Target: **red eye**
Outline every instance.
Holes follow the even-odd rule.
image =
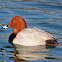
[[[14,23],[15,23],[15,19],[14,21],[11,22]]]

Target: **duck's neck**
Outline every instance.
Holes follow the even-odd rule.
[[[16,28],[13,33],[16,34],[26,28],[27,28],[27,27],[19,29],[17,30]]]

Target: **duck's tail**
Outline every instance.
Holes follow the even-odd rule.
[[[62,46],[62,43],[57,42],[57,40],[55,39],[53,40],[46,40],[46,47],[51,47]]]

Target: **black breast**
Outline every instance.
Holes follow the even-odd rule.
[[[9,37],[8,41],[10,42],[8,43],[12,43],[13,40],[16,36],[16,34],[12,33]]]

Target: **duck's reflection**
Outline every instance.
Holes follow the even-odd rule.
[[[44,47],[46,46],[25,46],[17,45],[16,43],[16,48],[14,53],[15,57],[15,61],[22,61],[33,60],[46,59],[45,57],[49,57],[50,55],[46,53],[42,53],[42,52],[46,52],[51,50]]]

